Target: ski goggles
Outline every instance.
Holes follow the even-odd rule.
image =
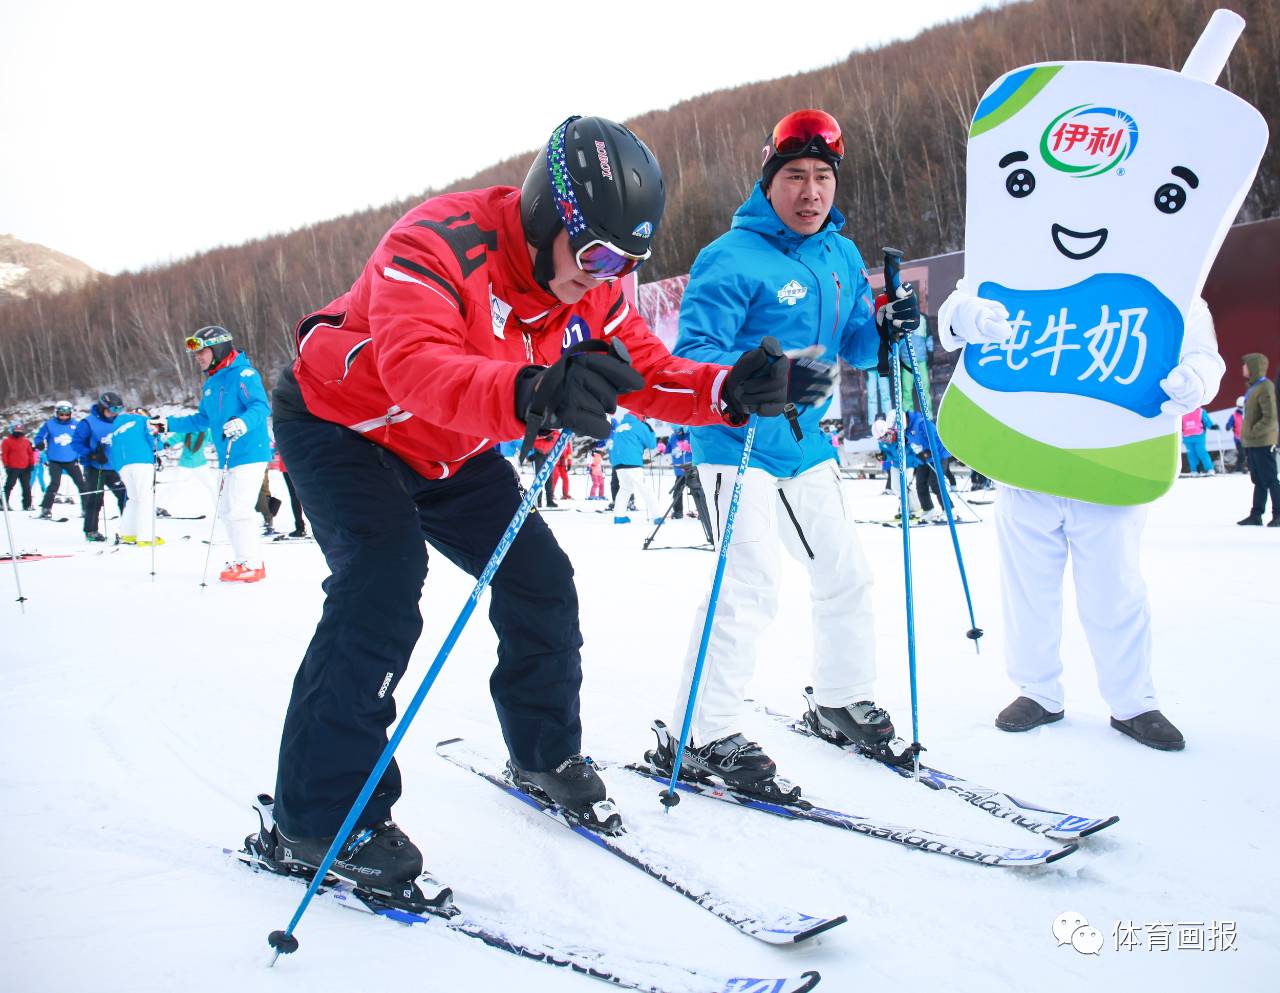
[[[623,277],[633,272],[650,257],[652,251],[647,251],[642,255],[635,255],[628,253],[601,239],[597,239],[589,242],[575,253],[575,262],[579,269],[596,279],[611,280]]]
[[[192,352],[197,352],[217,344],[228,343],[232,341],[232,335],[223,329],[202,329],[210,332],[207,336],[203,336],[199,333],[185,338],[185,347]]]
[[[820,139],[830,153],[840,158],[844,156],[845,148],[839,125],[831,115],[817,109],[805,109],[792,112],[781,119],[774,128],[770,142],[779,155],[794,155],[810,147],[816,139]]]
[[[117,405],[110,405],[105,408],[106,411],[114,415],[118,415],[126,409],[122,403]]]

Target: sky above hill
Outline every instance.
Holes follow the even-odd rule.
[[[651,0],[642,5],[547,6],[498,0],[462,4],[297,2],[192,4],[71,0],[61,4],[0,4],[0,128],[6,165],[0,191],[0,231],[56,249],[108,273],[139,269],[422,193],[541,144],[556,125],[572,112],[623,119],[720,88],[820,68],[861,49],[912,36],[928,26],[994,5],[993,0],[906,0],[892,5],[861,2],[813,7],[755,0],[697,3]]]

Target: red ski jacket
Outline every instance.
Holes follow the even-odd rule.
[[[35,467],[37,461],[35,451],[29,439],[24,436],[6,435],[0,443],[0,462],[6,468],[19,469]]]
[[[499,442],[522,438],[525,426],[515,412],[514,385],[518,372],[529,365],[552,365],[565,349],[587,338],[620,338],[647,386],[618,400],[624,407],[678,424],[722,423],[719,391],[728,368],[673,357],[626,300],[618,283],[602,283],[573,305],[564,305],[537,285],[521,223],[519,190],[505,186],[434,197],[405,214],[384,236],[351,290],[301,321],[296,332],[298,354],[293,370],[308,410],[317,417],[346,426],[398,455],[426,478],[445,478],[470,458]]]

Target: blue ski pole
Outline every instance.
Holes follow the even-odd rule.
[[[903,542],[904,582],[913,739],[911,747],[915,778],[919,779],[919,754],[921,747],[919,739],[917,669],[916,657],[913,580],[910,534],[910,513],[906,471],[906,428],[901,379],[900,342],[894,342],[892,351],[895,410],[895,425],[898,437],[900,508]],[[886,267],[886,286],[888,286],[888,271]]]
[[[276,951],[270,964],[274,965],[280,955],[297,951],[298,942],[293,932],[336,858],[340,849],[350,835],[407,731],[474,610],[483,592],[487,588],[571,438],[572,432],[562,431],[550,454],[525,494],[512,520],[503,534],[412,700],[408,706],[335,837],[286,929],[271,932],[267,942]]]
[[[906,335],[905,342],[913,376],[915,393],[919,401],[931,452],[936,456],[930,467],[938,481],[938,488],[948,523],[954,551],[965,597],[971,626],[965,636],[974,641],[976,651],[980,654],[979,640],[984,633],[976,624],[972,600],[955,524],[953,509],[948,488],[937,468],[936,453],[941,453],[941,444],[934,421],[927,388],[923,385],[911,335]],[[884,251],[884,272],[886,291],[891,299],[895,299],[900,286],[900,268],[902,252],[896,249],[885,247]],[[897,372],[900,379],[902,366],[898,365]],[[898,355],[895,351],[895,363]]]
[[[684,748],[688,740],[699,687],[707,653],[734,525],[742,488],[752,449],[759,415],[752,414],[748,421],[742,453],[721,538],[719,554],[698,653],[682,724],[680,739],[674,753],[673,767],[667,789],[660,793],[660,801],[668,811],[679,803],[680,798],[675,788],[681,768]]]
[[[680,739],[675,750],[672,771],[667,789],[660,793],[660,800],[668,813],[681,799],[675,789],[682,763],[684,747],[688,741],[701,678],[705,663],[720,591],[727,562],[727,557],[746,472],[748,467],[759,416],[753,413],[748,419],[742,453],[722,534],[719,554],[698,653],[682,724]],[[765,337],[761,342],[761,347],[770,358],[770,364],[782,358],[784,354],[775,338]],[[783,410],[797,439],[802,435],[794,405],[789,402]]]

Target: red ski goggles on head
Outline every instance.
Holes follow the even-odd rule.
[[[194,335],[190,336],[185,339],[185,345],[188,350],[192,352],[197,352],[214,345],[229,342],[233,339],[229,333],[225,333],[215,334],[207,338],[203,338],[198,335]]]
[[[611,280],[623,277],[633,272],[651,256],[651,250],[639,256],[628,253],[601,239],[594,239],[575,252],[575,262],[580,270],[596,279]]]
[[[816,109],[805,109],[792,112],[780,120],[773,130],[771,143],[777,154],[790,155],[803,151],[816,139],[821,139],[831,153],[842,158],[845,150],[840,126],[830,114]]]

